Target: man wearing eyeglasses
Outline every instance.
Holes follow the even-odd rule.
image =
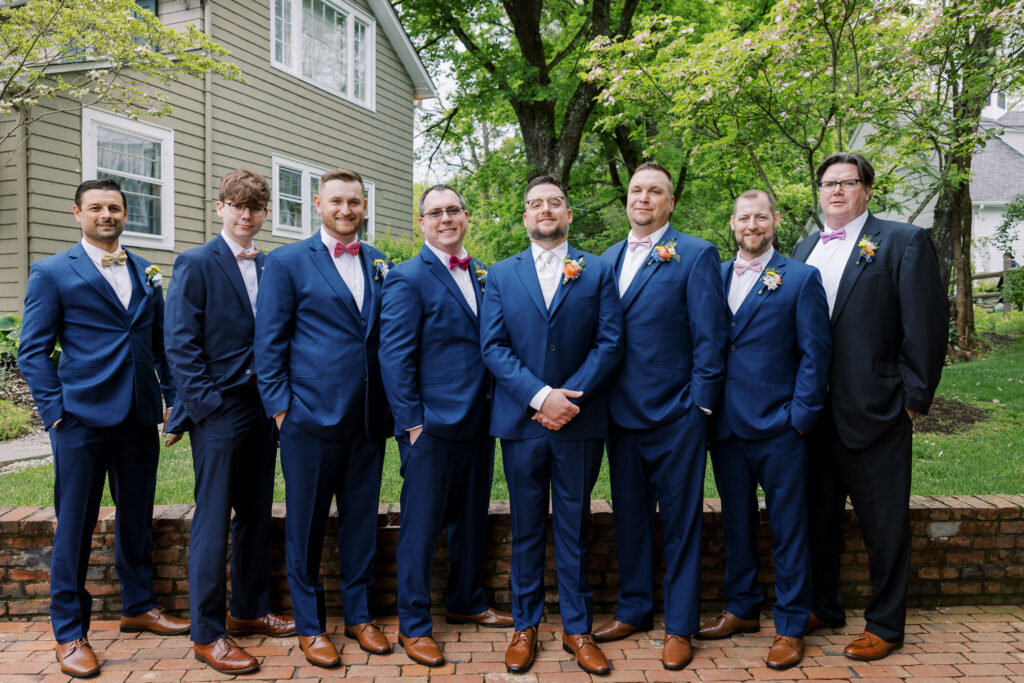
[[[610,671],[610,664],[592,638],[592,592],[587,582],[590,495],[598,476],[607,426],[608,403],[605,387],[621,356],[622,316],[611,267],[601,259],[571,247],[566,239],[572,216],[564,186],[552,176],[539,176],[529,183],[524,196],[524,221],[531,243],[527,250],[493,266],[489,272],[483,305],[481,340],[484,361],[496,380],[491,416],[491,434],[502,439],[503,464],[509,490],[513,534],[511,580],[515,632],[504,657],[508,672],[524,672],[533,664],[545,594],[544,577],[549,491],[551,499],[559,602],[563,628],[562,645],[585,671],[599,675]]]
[[[833,343],[827,395],[821,417],[807,439],[809,475],[809,531],[813,584],[813,611],[806,632],[845,625],[844,605],[838,591],[844,505],[848,495],[853,505],[867,550],[874,596],[865,611],[865,631],[845,648],[844,654],[853,660],[880,660],[903,644],[910,563],[909,499],[911,484],[912,420],[916,414],[927,412],[940,378],[946,348],[948,306],[933,245],[927,232],[908,224],[878,219],[867,210],[875,174],[870,162],[858,153],[839,153],[826,158],[816,170],[826,227],[797,244],[792,257],[819,268],[828,303]]]
[[[446,620],[450,623],[498,627],[512,626],[512,615],[490,608],[481,582],[493,466],[494,440],[488,432],[491,378],[481,359],[479,318],[486,275],[483,265],[469,256],[463,245],[469,218],[462,195],[445,184],[428,188],[419,199],[420,223],[425,242],[419,254],[390,270],[382,289],[380,369],[395,419],[395,431],[401,458],[401,521],[397,549],[397,592],[400,641],[411,660],[431,667],[446,661],[431,633],[430,593],[433,559],[439,533],[447,527],[448,575]]]
[[[253,348],[257,294],[265,259],[253,241],[267,219],[270,188],[262,176],[247,170],[235,170],[222,177],[216,211],[222,222],[222,232],[206,244],[185,251],[176,259],[166,304],[165,344],[171,369],[179,388],[178,405],[168,432],[190,431],[195,479],[195,504],[189,540],[189,587],[193,645],[196,658],[223,674],[236,674],[254,671],[260,663],[230,637],[253,634],[281,637],[295,634],[293,619],[270,613],[269,584],[271,516],[277,434],[272,420],[266,416],[256,387]],[[231,599],[227,608],[224,563],[229,532],[231,536]]]

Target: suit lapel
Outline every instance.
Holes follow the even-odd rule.
[[[614,264],[614,268],[616,287],[620,277],[625,255],[627,250],[627,244],[628,240],[622,240],[622,241],[612,246],[608,252],[608,256]]]
[[[256,260],[256,267],[257,283],[259,283],[261,279],[263,270],[265,266],[266,255],[262,252],[258,252]]]
[[[383,280],[383,276],[379,275],[374,264],[373,254],[366,248],[361,247],[359,257],[363,267],[364,287],[363,308],[366,314],[365,338],[371,334],[373,326],[371,322],[377,319],[380,297],[380,290]],[[349,299],[359,319],[360,313],[350,292]]]
[[[880,230],[873,215],[869,214],[867,219],[855,239],[854,246],[845,265],[838,287],[831,317],[831,322],[834,327],[846,303],[857,280],[866,268],[867,263],[856,264],[860,256],[859,250],[856,245],[864,235],[873,233]]]
[[[214,253],[216,262],[230,282],[248,314],[252,318],[252,307],[237,261],[230,248],[219,234],[213,241],[211,247]],[[257,273],[260,265],[256,264]]]
[[[69,254],[70,264],[73,270],[80,276],[121,314],[127,314],[125,309],[113,288],[109,283],[100,273],[89,257],[80,243],[76,243],[72,248]]]
[[[660,263],[654,260],[653,253],[653,246],[663,245],[679,238],[679,233],[669,226],[658,243],[652,246],[651,254],[642,264],[627,288],[622,298],[623,310],[628,309],[639,293],[656,271],[660,268],[669,267],[672,262]]]
[[[130,316],[133,323],[137,320],[148,307],[150,302],[150,299],[154,294],[155,287],[148,285],[148,278],[145,272],[145,268],[139,259],[129,252],[127,265],[131,270],[134,277],[133,290],[137,287],[141,292],[141,296],[137,302],[133,301],[136,305],[131,311]],[[133,294],[133,300],[136,298]]]
[[[547,308],[544,304],[543,296],[532,255],[532,247],[528,247],[525,251],[520,253],[517,257],[515,268],[526,292],[534,302],[542,316],[547,320],[548,314]]]
[[[730,326],[731,338],[737,338],[745,327],[755,316],[762,304],[772,296],[773,292],[763,285],[759,279],[750,290],[739,307],[734,317],[735,326]],[[775,269],[784,282],[778,286],[785,286],[785,275],[784,271],[785,265],[784,259],[781,254],[776,251],[772,256],[764,270]]]
[[[472,277],[472,283],[476,299],[477,311],[481,310],[483,295],[483,287],[480,282],[478,271],[484,271],[486,274],[486,269],[481,261],[474,259],[471,263],[471,267],[473,268]],[[479,320],[478,316],[474,316],[476,320],[477,324],[479,324]]]
[[[433,252],[428,246],[424,245],[420,252],[420,256],[427,264],[431,275],[438,279],[441,284],[445,287],[471,319],[476,323],[477,317],[470,307],[468,302],[452,276],[449,269]],[[477,303],[479,308],[479,300]]]
[[[578,279],[586,275],[586,263],[577,278],[565,282],[564,276],[560,277],[548,311],[548,318],[553,317],[563,301],[568,295],[570,290],[575,286]],[[567,257],[574,260],[584,257],[584,254],[569,245],[567,253]]]
[[[802,262],[806,262],[814,248],[817,244],[820,238],[820,231],[817,231],[799,242],[792,253],[792,259]]]
[[[358,321],[360,316],[353,295],[339,274],[327,249],[320,238],[320,234],[316,232],[308,241],[310,252],[310,258],[314,266],[328,283],[342,307],[349,312],[353,319]]]

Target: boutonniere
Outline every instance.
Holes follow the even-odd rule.
[[[162,281],[162,275],[159,267],[155,265],[151,265],[146,268],[144,272],[147,277],[146,286],[153,287],[157,287],[161,285]]]
[[[485,287],[487,276],[487,271],[484,267],[479,267],[475,269],[476,277],[480,286],[482,292]]]
[[[759,295],[763,293],[766,288],[770,291],[775,291],[782,283],[782,278],[780,273],[774,268],[768,268],[763,273],[760,279],[762,286],[757,293]]]
[[[877,236],[866,236],[862,238],[857,245],[859,249],[859,257],[855,265],[859,265],[862,259],[868,263],[872,262],[880,246],[880,241],[877,241]]]
[[[678,262],[680,259],[676,251],[676,240],[674,239],[669,242],[657,245],[653,248],[650,259],[646,265],[674,261]]]
[[[388,274],[389,270],[389,266],[385,259],[374,259],[375,274],[373,279],[378,280],[383,280]]]
[[[584,258],[572,259],[567,256],[564,260],[563,265],[563,279],[562,284],[565,285],[571,281],[579,278],[586,265]]]

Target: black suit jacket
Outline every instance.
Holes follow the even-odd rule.
[[[938,384],[944,362],[948,330],[948,303],[931,238],[925,230],[909,224],[882,220],[870,214],[856,241],[868,236],[879,247],[871,263],[861,257],[860,250],[855,244],[843,273],[831,317],[832,346],[827,409],[831,411],[840,438],[849,448],[866,449],[903,417],[905,407],[926,414]],[[805,262],[820,239],[818,232],[797,243],[792,258]]]

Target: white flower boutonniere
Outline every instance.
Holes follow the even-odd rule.
[[[374,278],[376,280],[383,280],[387,275],[389,271],[389,264],[383,259],[375,259],[374,262],[375,273]]]
[[[776,290],[782,283],[782,278],[780,273],[774,268],[768,268],[763,273],[760,279],[762,286],[757,293],[759,295],[763,293],[767,288],[770,292]]]
[[[153,287],[161,286],[162,282],[162,275],[159,267],[155,265],[149,265],[144,272],[147,277],[146,286]]]

